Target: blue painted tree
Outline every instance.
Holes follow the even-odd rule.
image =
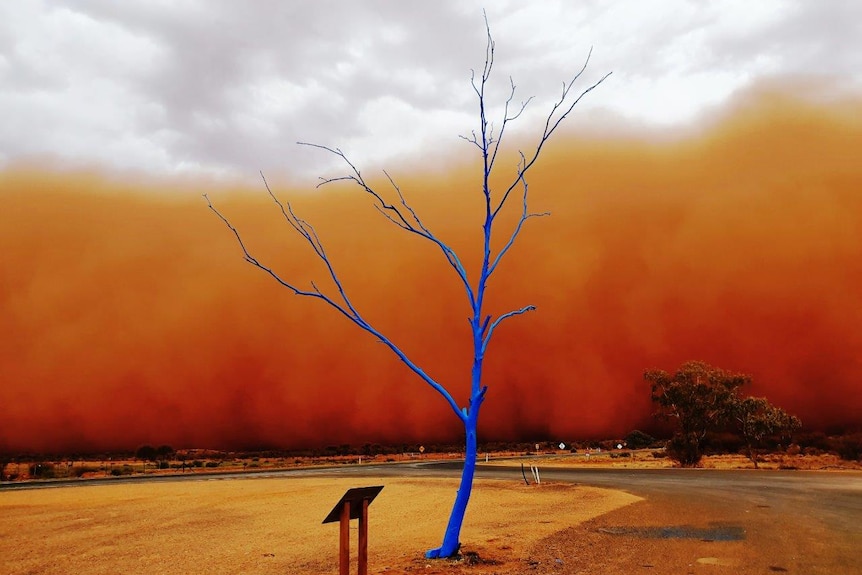
[[[411,206],[394,180],[384,171],[392,190],[387,194],[380,193],[367,182],[360,171],[340,149],[316,144],[298,142],[335,155],[347,166],[346,175],[321,179],[318,187],[337,182],[347,182],[356,186],[369,197],[378,211],[393,225],[428,242],[441,253],[463,286],[472,313],[468,319],[472,335],[473,357],[470,375],[470,392],[468,405],[461,407],[449,391],[406,355],[399,346],[367,320],[351,301],[347,291],[313,226],[297,215],[289,202],[282,202],[273,192],[264,178],[266,190],[281,212],[288,225],[301,236],[323,264],[334,286],[334,293],[323,293],[313,281],[308,289],[283,278],[249,252],[238,230],[215,208],[205,194],[207,204],[235,235],[246,261],[263,271],[294,294],[320,300],[384,344],[423,381],[441,395],[464,426],[466,438],[465,460],[459,488],[441,546],[425,553],[428,558],[449,557],[457,553],[460,546],[459,536],[472,487],[477,455],[477,427],[481,408],[488,388],[483,383],[483,364],[489,344],[495,332],[504,321],[536,309],[531,304],[494,316],[485,312],[485,298],[488,282],[512,247],[528,220],[549,214],[529,211],[527,174],[536,163],[545,144],[581,99],[607,78],[608,74],[579,92],[573,92],[573,86],[586,69],[590,55],[571,80],[563,84],[562,93],[545,118],[544,128],[531,155],[521,152],[510,184],[499,192],[492,192],[491,179],[507,126],[524,112],[531,99],[513,105],[516,87],[512,79],[497,134],[487,115],[486,90],[494,63],[495,45],[486,19],[487,42],[484,66],[478,80],[474,71],[471,77],[471,84],[478,101],[479,129],[462,138],[477,148],[482,160],[481,189],[484,202],[482,217],[483,240],[481,266],[470,275],[455,251],[429,228]],[[506,240],[498,251],[491,249],[498,219],[510,202],[518,202],[519,217],[503,233]]]

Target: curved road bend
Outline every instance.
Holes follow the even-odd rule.
[[[786,471],[762,470],[646,469],[553,468],[540,469],[540,479],[618,489],[646,498],[669,497],[679,506],[691,500],[748,508],[773,509],[777,512],[803,516],[809,519],[821,521],[831,529],[853,536],[862,544],[862,472]],[[436,463],[432,462],[390,466],[380,465],[319,469],[316,473],[356,476],[393,476],[458,475],[462,464],[456,462]],[[475,477],[523,481],[520,466],[479,465]]]
[[[719,526],[741,528],[745,538],[735,573],[782,572],[808,574],[862,575],[862,472],[672,469],[637,470],[633,469],[549,468],[540,469],[542,481],[566,482],[628,491],[647,500],[604,516],[570,537],[582,538],[619,537],[596,532],[601,528],[666,527],[687,525],[702,529]],[[389,466],[353,466],[316,472],[322,474],[363,477],[458,475],[461,463],[428,463]],[[520,466],[484,466],[480,464],[475,477],[523,481]],[[662,541],[638,542],[642,553],[652,556],[657,568],[652,573],[661,573]],[[704,550],[720,554],[722,543],[704,543]],[[727,573],[727,568],[712,567],[715,573]],[[578,549],[582,558],[586,550]]]

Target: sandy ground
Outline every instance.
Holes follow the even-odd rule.
[[[187,574],[337,573],[338,524],[320,524],[346,488],[376,484],[373,480],[339,479],[254,478],[230,481],[204,477],[197,481],[106,484],[0,492],[0,574],[134,573]],[[477,480],[462,536],[465,551],[477,552],[483,563],[470,566],[467,561],[425,561],[423,551],[439,544],[457,486],[457,479],[384,479],[382,492],[369,510],[369,573],[520,573],[537,567],[529,558],[540,541],[640,499],[623,492],[580,486],[546,484],[527,487],[523,483]],[[351,532],[354,561],[357,535],[355,520]]]

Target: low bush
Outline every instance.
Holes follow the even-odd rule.
[[[125,476],[132,475],[134,471],[130,465],[124,465],[121,467],[113,467],[110,472],[112,476]]]
[[[666,450],[667,456],[679,463],[683,467],[695,467],[700,463],[703,454],[699,443],[695,437],[687,437],[682,434],[675,434],[667,445]]]
[[[848,461],[856,461],[862,459],[862,433],[849,435],[834,439],[834,449],[841,459]]]
[[[76,478],[79,478],[88,473],[94,473],[99,471],[98,467],[86,466],[81,466],[79,467],[72,467],[70,470],[69,475]]]
[[[656,439],[653,437],[639,430],[633,430],[624,439],[627,447],[631,449],[641,449],[649,447],[656,443]]]
[[[745,450],[746,446],[744,439],[740,436],[734,433],[726,432],[717,432],[713,433],[708,433],[703,441],[702,448],[704,452],[713,455],[729,453],[738,453]]]
[[[812,451],[813,454],[818,454],[832,449],[830,440],[825,433],[818,431],[813,432],[805,432],[796,434],[795,438],[798,445],[802,448],[804,453],[808,454],[808,450],[812,449],[817,451]]]
[[[38,462],[30,465],[28,469],[29,475],[31,477],[41,479],[48,479],[56,477],[56,470],[53,463],[45,462]]]

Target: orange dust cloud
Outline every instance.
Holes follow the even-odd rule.
[[[806,103],[774,93],[755,95],[701,132],[658,142],[642,138],[578,139],[568,136],[552,142],[529,182],[532,208],[553,216],[532,220],[489,287],[490,311],[497,314],[532,303],[539,309],[503,324],[489,348],[486,366],[487,399],[479,426],[481,440],[610,437],[653,425],[644,368],[674,369],[684,360],[697,359],[755,376],[751,391],[799,415],[809,430],[859,425],[862,409],[862,104]],[[144,443],[217,448],[295,447],[344,443],[460,441],[461,429],[446,404],[379,343],[319,302],[294,296],[242,260],[238,245],[190,184],[135,183],[93,174],[45,170],[10,169],[0,175],[0,326],[0,451],[77,452],[135,447]],[[464,403],[468,392],[471,355],[465,294],[438,250],[388,224],[356,189],[336,185],[316,191],[279,189],[318,230],[357,306]],[[325,270],[286,226],[262,189],[209,189],[211,199],[236,224],[256,256],[306,288],[312,279],[327,287]],[[444,174],[391,172],[437,234],[468,252],[463,259],[475,270],[479,233],[476,172],[461,165]]]

